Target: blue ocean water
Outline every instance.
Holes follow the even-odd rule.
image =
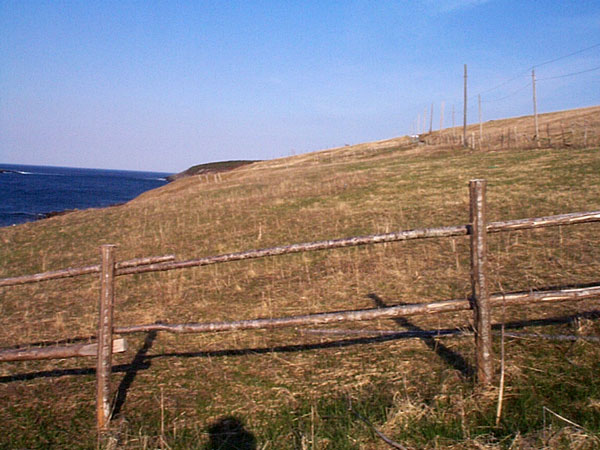
[[[103,207],[122,203],[132,199],[144,192],[166,184],[166,173],[109,170],[20,165],[0,164],[0,227],[13,225],[43,218],[48,213],[76,209],[84,209],[94,207]]]

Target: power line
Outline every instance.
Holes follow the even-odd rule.
[[[546,65],[571,57],[596,48],[600,47],[600,43],[598,43],[593,45],[570,53],[550,60],[545,61],[535,65],[513,77],[502,82],[488,89],[479,92],[479,95],[493,91],[515,80],[519,79],[532,70],[538,67]],[[543,81],[564,78],[600,70],[600,66],[599,66],[588,69],[556,76],[540,78],[535,81]],[[532,82],[528,82],[527,84],[514,91],[507,95],[500,98],[488,100],[481,100],[482,103],[490,103],[504,100],[513,96],[519,93],[528,87],[532,86]],[[474,99],[469,99],[464,102],[469,105],[474,104]]]
[[[529,82],[527,84],[507,95],[503,97],[496,99],[486,100],[482,100],[483,103],[488,103],[493,102],[500,101],[513,96],[527,88],[533,83]]]
[[[600,66],[577,72],[570,73],[558,76],[548,77],[538,79],[538,81],[550,80],[555,79],[563,78],[577,75],[590,72],[595,71],[600,69]]]
[[[479,92],[479,94],[482,94],[490,92],[499,88],[517,79],[522,77],[529,72],[529,68],[528,70],[523,72],[518,75],[503,82],[493,87],[483,91]]]
[[[487,93],[497,89],[529,73],[531,69],[552,63],[587,51],[595,48],[600,47],[600,43],[587,47],[565,55],[546,61],[542,62],[531,67],[525,71],[519,73],[519,74],[492,87],[483,91],[479,92],[479,94]]]
[[[545,65],[564,59],[584,52],[590,50],[594,48],[600,47],[600,43],[594,45],[574,52],[554,59],[546,61],[536,65],[532,66],[531,69]]]

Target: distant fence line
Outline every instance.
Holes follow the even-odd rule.
[[[491,328],[491,309],[495,307],[582,300],[600,296],[600,284],[583,288],[499,294],[489,295],[487,277],[487,234],[492,233],[596,222],[600,222],[600,211],[583,212],[487,223],[486,217],[486,180],[473,180],[469,182],[470,196],[470,223],[465,225],[409,230],[390,233],[313,242],[233,253],[175,262],[174,255],[143,258],[120,262],[115,261],[115,245],[101,246],[102,264],[0,279],[0,288],[95,273],[100,273],[101,289],[97,344],[56,346],[40,348],[24,348],[0,350],[0,361],[47,359],[95,355],[97,359],[96,378],[96,411],[99,436],[108,428],[111,410],[109,384],[112,365],[112,353],[126,350],[124,339],[113,339],[114,334],[164,331],[178,333],[189,333],[260,329],[403,317],[473,309],[474,313],[474,326],[477,380],[483,386],[489,385],[493,379]],[[269,319],[256,319],[225,322],[170,324],[158,323],[114,327],[113,322],[115,277],[126,275],[189,268],[221,263],[303,252],[418,239],[449,237],[470,235],[471,261],[471,293],[469,298],[349,311],[329,312]]]
[[[457,127],[424,133],[419,136],[419,141],[429,145],[445,145],[464,146],[472,149],[499,150],[505,149],[548,148],[586,148],[600,145],[600,136],[595,127],[586,123],[566,123],[560,122],[551,124],[547,123],[540,126],[539,135],[531,131],[529,126],[522,125],[502,126],[495,124],[491,121],[480,124],[469,124],[465,144],[463,133],[459,132]],[[490,125],[495,131],[489,131]]]

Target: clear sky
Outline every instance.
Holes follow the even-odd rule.
[[[326,0],[252,1],[118,1],[0,0],[0,162],[13,163],[178,172],[198,163],[232,159],[266,159],[415,133],[417,118],[434,103],[434,128],[439,127],[441,103],[445,103],[444,124],[451,125],[454,105],[457,126],[462,119],[463,64],[469,65],[469,122],[477,120],[477,93],[482,93],[483,120],[532,114],[531,67],[536,66],[538,111],[545,112],[600,104],[600,0],[462,0],[330,1]]]

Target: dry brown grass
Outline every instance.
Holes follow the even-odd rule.
[[[600,154],[597,143],[600,126],[600,107],[543,115],[541,123],[575,130],[573,136],[581,135],[581,125],[588,127],[588,148],[567,147],[503,151],[469,151],[447,144],[415,146],[403,138],[262,162],[221,174],[221,178],[189,177],[144,194],[125,205],[99,210],[88,210],[0,230],[0,277],[97,263],[101,243],[118,244],[118,259],[174,253],[180,259],[300,242],[421,227],[468,223],[468,179],[480,177],[488,179],[490,221],[600,209]],[[241,416],[256,433],[284,412],[329,396],[358,395],[373,386],[394,386],[400,393],[390,399],[382,429],[394,436],[434,412],[442,422],[471,415],[479,403],[467,389],[460,365],[471,361],[472,344],[469,338],[443,340],[340,338],[301,335],[295,330],[181,336],[159,334],[144,348],[144,336],[130,338],[130,351],[115,357],[114,387],[127,395],[121,409],[127,445],[136,449],[157,433],[152,421],[160,407],[162,389],[169,433],[203,433],[207,423],[227,415]],[[388,305],[463,297],[469,293],[468,238],[454,238],[302,254],[117,279],[116,325],[147,323],[159,320],[173,323],[267,317],[373,307],[377,298]],[[597,282],[600,269],[600,236],[598,224],[490,236],[491,291],[505,291]],[[73,420],[87,426],[93,423],[93,372],[78,375],[77,369],[94,366],[92,359],[1,364],[0,400],[11,407],[0,414],[4,422],[33,437],[35,420],[17,410],[48,414],[51,419],[42,423],[65,442],[73,441],[82,428],[57,428],[50,423]],[[94,276],[0,290],[0,347],[91,337],[95,333],[98,280]],[[438,329],[470,325],[469,313],[343,326],[347,328],[391,329]],[[496,322],[558,317],[599,309],[599,300],[580,304],[514,309],[495,313]],[[531,352],[536,345],[511,342],[508,346],[507,396],[518,381],[528,377]],[[485,124],[485,129],[497,138],[506,128],[516,127],[530,134],[530,117]],[[463,439],[451,444],[454,448],[488,448],[489,438],[474,435],[466,423]],[[356,448],[383,448],[374,436],[357,437]],[[591,321],[572,333],[599,334],[598,321]],[[566,353],[566,348],[543,343],[544,348]],[[588,345],[585,352],[598,359],[598,349]],[[429,448],[451,445],[432,441]],[[441,413],[438,404],[452,405]],[[495,405],[493,397],[481,407]],[[514,440],[539,438],[514,436]]]

